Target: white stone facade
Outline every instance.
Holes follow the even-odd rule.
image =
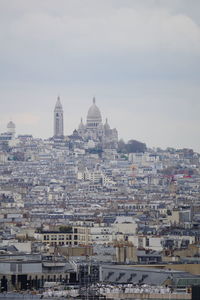
[[[102,120],[101,113],[99,109],[96,104],[95,98],[93,98],[93,103],[91,107],[90,107],[88,111],[86,124],[84,124],[82,119],[81,118],[81,123],[79,124],[78,131],[79,135],[86,141],[90,141],[91,140],[95,142],[95,145],[102,145],[104,149],[105,148],[115,148],[117,147],[118,137],[118,133],[116,129],[111,129],[108,123],[107,118],[105,123],[103,126]]]

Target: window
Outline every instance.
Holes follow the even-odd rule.
[[[15,263],[11,263],[10,266],[10,271],[12,272],[16,272],[16,264]]]
[[[18,272],[20,272],[21,274],[22,270],[22,264],[18,264]]]
[[[143,247],[143,239],[144,238],[140,237],[138,239],[138,247]]]

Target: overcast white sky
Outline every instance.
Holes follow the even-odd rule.
[[[17,133],[30,133],[37,137],[50,137],[53,133],[53,111],[58,93],[64,108],[65,126],[65,134],[70,134],[78,125],[82,116],[85,121],[88,109],[92,102],[92,97],[96,96],[97,103],[102,113],[103,119],[108,118],[111,127],[117,127],[120,136],[126,140],[133,138],[147,143],[149,147],[158,146],[164,148],[170,146],[179,148],[184,147],[193,148],[200,153],[200,11],[200,0],[194,0],[9,0],[0,0],[0,132],[5,131],[7,123],[11,119],[16,123]]]

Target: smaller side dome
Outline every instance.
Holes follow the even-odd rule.
[[[78,130],[84,130],[85,129],[85,125],[83,123],[83,119],[81,117],[81,121],[79,125]]]
[[[10,121],[7,125],[7,132],[13,136],[15,135],[15,130],[16,126],[15,126],[14,122]]]
[[[7,129],[15,129],[16,126],[15,126],[14,122],[10,121],[7,125]]]
[[[106,117],[106,121],[104,125],[104,129],[106,130],[110,130],[110,127],[108,123],[108,119]]]

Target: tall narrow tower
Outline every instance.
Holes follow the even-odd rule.
[[[63,126],[64,128],[63,123],[63,110],[62,105],[60,101],[60,97],[58,97],[57,100],[54,111],[54,137],[63,137],[64,135]]]

